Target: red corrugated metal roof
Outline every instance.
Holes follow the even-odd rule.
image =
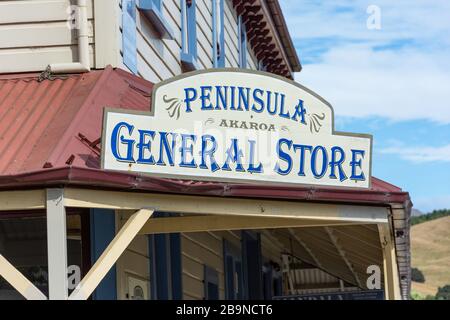
[[[133,189],[206,195],[280,198],[356,202],[387,203],[409,201],[409,196],[399,188],[374,177],[371,190],[356,190],[329,188],[303,187],[285,187],[245,184],[188,181],[154,178],[146,175],[104,171],[100,170],[100,144],[103,110],[105,106],[119,108],[148,111],[150,106],[150,94],[153,84],[119,69],[106,68],[105,70],[88,72],[84,74],[63,76],[50,80],[39,81],[37,74],[0,75],[0,188],[13,188],[60,184],[69,184],[99,186],[123,189]]]

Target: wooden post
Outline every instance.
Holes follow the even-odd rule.
[[[63,189],[47,189],[47,234],[48,256],[48,268],[49,290],[49,300],[66,300],[68,294],[67,271],[67,247],[66,224],[66,215],[63,196]]]

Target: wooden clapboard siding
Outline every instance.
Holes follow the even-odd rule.
[[[117,279],[117,291],[119,299],[127,299],[126,295],[128,291],[127,275],[133,275],[145,280],[150,281],[150,262],[148,252],[148,237],[145,235],[138,235],[130,244],[118,260],[116,265]],[[127,220],[134,212],[129,210],[118,210],[116,216],[116,225],[117,233]]]
[[[208,232],[200,232],[198,233],[192,233],[182,234],[182,254],[183,276],[183,296],[190,297],[197,299],[204,299],[204,264],[216,270],[219,275],[219,297],[224,298],[223,264],[222,241]]]
[[[274,241],[274,239],[268,235],[269,234],[264,231],[262,232],[261,233],[261,243],[262,255],[264,259],[271,260],[280,264],[281,266],[282,262],[281,259],[281,255],[285,250],[285,248],[280,244]]]
[[[4,49],[0,49],[0,73],[12,73],[16,72],[39,71],[44,70],[47,65],[51,63],[65,63],[73,61],[78,61],[78,57],[77,46],[61,46],[57,47],[32,48]],[[94,56],[94,50],[93,46],[90,46],[90,58],[93,62]],[[91,67],[93,67],[93,63],[91,62]]]
[[[24,0],[22,1],[0,1],[0,73],[32,71],[39,71],[44,70],[46,66],[52,63],[66,63],[78,61],[76,31],[67,27],[68,9],[71,4],[70,0]],[[94,36],[92,0],[88,4],[89,35],[90,39],[91,66],[94,67]]]
[[[138,75],[152,82],[158,82],[179,74],[183,72],[180,59],[181,45],[181,7],[180,0],[163,0],[163,14],[168,24],[172,28],[174,35],[174,40],[160,39],[157,32],[149,21],[143,15],[138,12],[136,20],[137,28],[137,47],[138,55],[137,59]],[[213,68],[212,19],[212,4],[210,0],[196,0],[196,10],[198,64],[201,69],[209,68]],[[237,16],[229,1],[225,0],[224,27],[226,61],[225,63],[226,67],[239,67]],[[248,53],[248,67],[252,69],[257,69],[257,63],[250,49]],[[117,22],[121,31],[122,18],[120,14]],[[118,66],[128,70],[122,61]],[[120,6],[121,0],[114,0],[117,6]],[[122,44],[120,40],[119,48],[122,53]]]

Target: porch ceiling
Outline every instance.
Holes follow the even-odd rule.
[[[376,265],[380,267],[381,271],[381,279],[384,279],[383,268],[383,255],[378,230],[376,225],[348,225],[346,226],[337,226],[279,229],[270,231],[271,235],[280,243],[285,247],[286,252],[291,254],[301,260],[315,266],[320,269],[338,278],[363,289],[367,289],[366,281],[369,275],[367,273],[367,267],[371,265]]]

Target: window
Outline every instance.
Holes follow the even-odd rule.
[[[240,300],[244,298],[243,285],[243,276],[242,257],[241,250],[234,246],[226,240],[224,242],[224,261],[225,283],[225,298],[229,300]]]
[[[205,265],[204,268],[204,284],[205,300],[218,300],[219,298],[219,289],[218,272],[214,269],[210,267]]]
[[[225,57],[224,34],[224,0],[212,0],[213,12],[213,66],[216,68],[221,68],[225,67]]]
[[[122,0],[122,48],[123,62],[125,66],[127,66],[132,73],[137,74],[138,69],[137,66],[137,62],[136,25],[136,0]]]
[[[246,68],[247,66],[247,37],[245,24],[242,21],[242,16],[238,16],[238,28],[239,44],[238,49],[239,47],[239,67],[242,68]]]
[[[182,300],[182,277],[181,254],[181,238],[179,233],[172,233],[170,234],[157,234],[149,236],[149,245],[150,267],[152,299],[159,300]],[[155,213],[153,218],[164,217],[169,217],[172,215],[168,213]]]
[[[181,0],[181,28],[182,40],[181,61],[183,66],[186,71],[190,71],[199,69],[197,62],[197,48],[196,7],[196,0]]]
[[[173,40],[174,36],[173,31],[167,22],[163,15],[163,5],[162,0],[139,0],[139,4],[138,6],[139,10],[143,13],[152,24],[159,33],[161,38]]]

